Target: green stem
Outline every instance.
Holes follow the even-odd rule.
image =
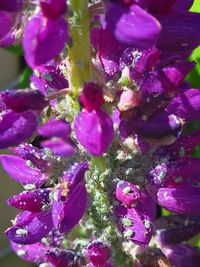
[[[92,67],[91,62],[90,39],[90,18],[88,10],[88,0],[70,0],[68,5],[69,11],[74,13],[69,22],[70,37],[72,42],[67,48],[68,50],[68,62],[69,84],[70,88],[75,96],[77,96],[80,88],[84,85],[85,82],[92,80]]]

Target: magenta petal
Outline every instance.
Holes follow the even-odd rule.
[[[71,250],[66,250],[52,249],[48,251],[47,251],[46,255],[49,261],[50,262],[56,267],[75,267],[84,266],[80,263],[81,259],[80,256],[75,251]]]
[[[187,182],[191,184],[198,184],[200,175],[199,173],[200,167],[200,158],[186,157],[184,159],[180,160],[177,162],[173,162],[168,164],[167,180],[167,184],[171,185],[173,184],[174,185],[183,182]]]
[[[174,187],[178,186],[183,183],[188,183],[192,185],[198,185],[199,183],[200,158],[188,157],[183,157],[185,158],[178,160],[180,161],[172,161],[168,163],[164,163],[157,165],[154,169],[149,172],[149,176],[150,182],[154,184],[154,185],[168,187],[166,186]]]
[[[185,11],[178,10],[177,12],[172,12],[164,16],[161,16],[158,18],[161,23],[162,27],[162,31],[158,43],[158,48],[167,55],[181,54],[187,57],[189,56],[193,49],[197,47],[200,43],[200,37],[198,33],[199,30],[200,18],[199,14]]]
[[[39,127],[38,128],[38,133],[43,136],[48,138],[53,137],[59,137],[64,139],[65,141],[70,135],[71,131],[69,123],[63,120],[49,120],[48,122],[43,125]]]
[[[70,189],[74,188],[75,186],[81,182],[84,178],[85,173],[89,168],[89,164],[86,162],[78,162],[80,163],[75,163],[69,167],[69,168],[64,174],[62,178],[63,183],[64,182],[66,181],[70,183]]]
[[[2,98],[5,103],[7,106],[9,108],[16,112],[21,112],[29,110],[41,110],[47,106],[48,105],[48,101],[44,98],[43,94],[39,91],[37,90],[24,89],[20,90],[9,90],[2,93]]]
[[[19,209],[25,210],[33,212],[37,212],[46,211],[50,209],[50,195],[51,191],[52,190],[44,188],[46,189],[39,189],[32,191],[25,191],[8,199],[7,201],[8,205],[10,205]]]
[[[86,83],[80,95],[80,98],[81,102],[86,110],[89,112],[90,112],[93,110],[100,110],[100,109],[104,102],[103,95],[103,93],[102,88],[98,85],[94,83]]]
[[[46,155],[44,150],[33,146],[34,145],[28,144],[22,144],[18,146],[11,149],[13,152],[25,160],[27,160],[31,161],[31,163],[43,173],[48,173],[51,167],[51,163],[47,160],[47,155]]]
[[[52,93],[52,92],[63,89],[68,88],[69,85],[61,70],[59,65],[55,66],[51,65],[43,66],[43,65],[36,68],[36,73],[32,76],[31,77],[31,82],[33,82],[34,86],[39,90],[45,95],[53,94]]]
[[[118,226],[120,230],[127,239],[141,246],[145,246],[148,245],[153,234],[153,230],[154,228],[152,222],[155,218],[156,214],[156,205],[153,201],[148,193],[148,192],[144,191],[141,197],[134,208],[126,208],[122,206],[118,206],[116,209],[115,213],[118,219]]]
[[[64,139],[58,138],[54,139],[50,139],[45,141],[43,141],[39,144],[44,148],[49,148],[55,155],[60,156],[66,157],[70,157],[75,154],[76,150],[74,143],[68,141],[66,142],[62,140]]]
[[[53,216],[53,221],[55,228],[59,229],[60,233],[68,232],[79,222],[85,212],[87,199],[87,193],[84,185],[80,183],[74,188],[69,196],[68,200],[64,202],[60,202],[54,201],[52,210]]]
[[[3,37],[7,36],[6,35],[11,29],[14,23],[14,18],[13,14],[5,11],[1,11],[0,9],[0,26],[1,24],[0,31],[0,41]]]
[[[125,181],[121,181],[117,184],[116,191],[116,198],[125,205],[125,206],[130,208],[130,207],[135,204],[140,197],[140,190],[135,185]]]
[[[198,186],[194,186],[189,184],[184,184],[182,185],[178,185],[177,187],[169,188],[162,188],[158,189],[157,194],[157,201],[159,205],[171,211],[179,214],[192,215],[200,215],[200,189]]]
[[[66,22],[64,18],[60,18],[54,21],[46,19],[40,14],[33,17],[28,23],[25,29],[23,39],[23,45],[25,53],[25,57],[29,65],[32,67],[47,63],[49,61],[55,57],[64,47],[68,37],[68,31]]]
[[[117,215],[120,219],[118,225],[121,232],[122,230],[124,237],[136,244],[141,246],[145,246],[148,245],[153,234],[153,230],[151,221],[148,220],[150,219],[147,219],[135,209],[134,208],[128,209],[127,209],[123,207],[119,207],[116,211]]]
[[[141,5],[144,9],[147,9],[150,13],[157,14],[161,14],[161,15],[169,12],[171,8],[175,3],[178,0],[167,0],[169,1],[163,0],[136,0],[137,3]]]
[[[114,137],[113,124],[111,119],[107,114],[107,113],[101,110],[97,112],[95,111],[90,112],[84,111],[80,113],[79,114],[76,118],[74,124],[74,129],[78,140],[83,147],[90,153],[95,156],[98,156],[105,152],[106,152],[112,141]]]
[[[11,241],[10,244],[15,253],[24,260],[30,262],[34,263],[39,265],[40,264],[48,262],[48,260],[45,253],[47,252],[48,248],[48,247],[41,243],[37,243],[29,245],[23,245],[15,243]],[[50,267],[50,265],[47,266]]]
[[[200,118],[200,90],[196,89],[188,89],[183,92],[179,93],[176,97],[174,97],[170,104],[166,107],[167,112],[172,113],[181,118],[185,119],[187,121],[191,121]]]
[[[40,3],[42,11],[45,17],[52,19],[54,19],[53,20],[58,18],[66,12],[67,8],[66,1],[64,0],[41,0]]]
[[[199,216],[193,216],[173,215],[169,215],[171,216],[160,217],[156,222],[159,244],[160,242],[161,246],[166,246],[172,244],[176,244],[190,240],[192,238],[198,234],[199,234],[200,230],[200,220]]]
[[[22,8],[23,4],[24,1],[22,0],[0,0],[0,10],[6,10],[4,11],[14,12],[18,11]]]
[[[22,214],[22,219],[21,217],[19,221],[17,221],[15,225],[11,227],[6,231],[6,235],[8,238],[16,243],[27,245],[25,244],[31,244],[35,243],[39,241],[45,236],[49,233],[53,226],[52,220],[52,216],[51,212],[45,212],[37,213],[25,212],[23,213]]]
[[[189,10],[192,6],[194,2],[194,0],[178,0],[173,7],[173,9],[174,9],[181,10],[179,9],[185,10]]]
[[[172,160],[175,160],[179,158],[182,158],[191,154],[192,150],[200,143],[200,130],[196,130],[198,131],[195,131],[190,134],[183,136],[180,137],[175,143],[170,146],[166,148],[169,153]]]
[[[128,9],[124,8],[119,5],[114,5],[113,3],[110,7],[106,15],[106,20],[108,28],[115,32],[116,38],[121,42],[134,47],[143,49],[153,47],[156,43],[158,39],[160,33],[161,27],[158,21],[144,10],[137,5],[133,5]]]
[[[158,144],[171,144],[180,136],[182,129],[182,125],[183,127],[182,121],[180,118],[173,114],[169,114],[165,112],[161,112],[156,114],[148,121],[136,120],[132,122],[132,126],[134,131],[139,135],[147,140],[148,142]]]
[[[111,251],[109,247],[105,244],[101,242],[97,241],[93,241],[93,242],[89,244],[86,250],[86,256],[92,264],[91,266],[107,266],[106,263],[109,259],[111,255]]]
[[[170,82],[172,87],[179,87],[184,80],[185,78],[195,66],[195,63],[193,62],[182,61],[178,61],[177,63],[171,66],[170,66],[163,68],[163,71]]]
[[[173,245],[165,247],[162,249],[164,253],[167,257],[172,265],[172,266],[177,267],[199,267],[200,259],[200,254],[198,250],[199,249],[186,244],[176,244],[178,245]]]
[[[2,120],[0,122],[0,149],[3,149],[8,147],[11,146],[17,145],[29,138],[33,133],[36,129],[37,125],[37,122],[36,117],[33,112],[29,111],[28,111],[21,113],[17,113],[10,111],[9,111],[2,116]]]
[[[28,165],[25,160],[17,156],[9,155],[1,155],[0,157],[0,161],[3,167],[10,177],[18,182],[23,184],[24,185],[32,185],[37,187],[45,183],[45,182],[47,178],[44,174],[41,173],[39,169],[28,166]]]
[[[154,70],[150,72],[144,77],[141,78],[141,81],[139,81],[139,84],[142,92],[145,97],[151,96],[155,95],[156,96],[160,94],[174,93],[181,84],[188,73],[192,70],[194,66],[194,62],[184,62],[180,61],[175,64],[171,66],[166,67],[160,70]]]

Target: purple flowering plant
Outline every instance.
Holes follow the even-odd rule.
[[[0,46],[6,48],[21,46],[28,67],[32,70],[27,88],[12,89],[0,92],[1,119],[0,124],[0,149],[9,148],[9,154],[0,154],[0,161],[3,168],[11,178],[22,185],[22,193],[9,197],[7,204],[19,210],[11,225],[5,232],[12,248],[18,256],[41,267],[184,267],[200,267],[200,254],[194,243],[188,242],[200,233],[200,159],[194,156],[193,151],[200,142],[200,130],[187,132],[188,126],[200,119],[200,90],[194,87],[184,78],[195,68],[195,62],[186,60],[194,49],[200,45],[200,14],[188,11],[193,4],[193,0],[67,0],[0,0]]]

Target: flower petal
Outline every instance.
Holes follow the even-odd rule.
[[[131,5],[129,10],[119,5],[113,4],[109,8],[106,14],[106,20],[108,29],[115,33],[116,38],[121,42],[133,47],[144,49],[154,47],[158,39],[161,29],[161,27],[158,21],[144,10],[137,5]]]
[[[21,113],[16,113],[12,111],[9,111],[2,116],[2,120],[0,122],[0,149],[3,149],[8,147],[11,146],[17,145],[29,138],[33,133],[36,129],[37,125],[37,122],[36,117],[34,113],[30,111],[28,111]]]
[[[45,108],[48,104],[48,101],[46,100],[41,92],[37,90],[23,89],[21,90],[8,90],[3,92],[2,94],[2,98],[5,103],[7,106],[9,108],[16,112],[23,112],[29,110],[41,110]]]
[[[80,113],[79,114],[76,118],[74,123],[74,127],[75,133],[79,142],[87,151],[93,155],[98,156],[107,151],[107,150],[111,143],[114,136],[113,125],[113,123],[111,119],[107,114],[107,113],[101,110],[97,112],[95,111],[90,112],[84,111]]]
[[[40,264],[48,262],[48,260],[46,256],[46,253],[48,249],[48,247],[41,243],[37,243],[29,245],[23,245],[15,243],[11,241],[10,244],[15,253],[24,260],[34,263],[39,265]],[[50,267],[50,265],[47,266]]]
[[[32,185],[38,187],[43,184],[44,184],[47,178],[44,174],[42,174],[37,168],[29,167],[25,160],[17,156],[9,155],[1,155],[0,158],[1,163],[6,172],[10,175],[10,177],[18,182],[22,183],[24,186],[28,185]]]
[[[76,150],[76,148],[75,144],[71,141],[71,142],[68,141],[66,142],[62,140],[64,139],[58,138],[54,139],[49,139],[45,141],[43,141],[39,144],[44,148],[49,148],[55,155],[60,156],[66,157],[70,157],[75,154]]]
[[[74,189],[69,196],[68,200],[64,202],[59,201],[61,202],[54,201],[52,210],[53,216],[53,221],[55,228],[59,229],[60,233],[68,232],[79,222],[85,212],[87,199],[87,193],[84,185],[80,183]]]
[[[50,195],[51,191],[52,190],[44,188],[46,189],[39,189],[32,191],[25,191],[8,199],[7,201],[8,205],[10,205],[19,209],[25,210],[33,212],[37,212],[46,211],[50,209]]]
[[[6,236],[11,240],[17,243],[25,245],[35,243],[39,241],[46,235],[49,233],[53,226],[52,220],[52,216],[51,212],[46,212],[36,213],[26,212],[21,214],[22,218],[19,219],[14,226],[10,227],[6,232]]]
[[[59,137],[64,139],[62,140],[66,140],[70,135],[71,131],[69,123],[63,120],[52,120],[54,119],[50,120],[46,123],[39,127],[38,128],[38,133],[43,136],[48,138],[53,137]]]
[[[172,113],[179,117],[184,119],[188,122],[199,118],[200,116],[200,90],[196,89],[188,89],[183,92],[179,93],[176,97],[174,97],[170,104],[167,106],[166,111],[170,113]]]
[[[24,32],[23,39],[23,46],[25,53],[25,57],[29,65],[32,67],[47,63],[47,62],[56,57],[59,52],[63,49],[68,37],[68,31],[66,22],[64,18],[60,18],[54,21],[46,19],[40,14],[31,18],[26,27]]]
[[[176,187],[168,188],[159,188],[157,192],[157,201],[159,205],[171,211],[179,214],[190,215],[200,215],[200,189],[199,187],[188,184],[184,184]]]

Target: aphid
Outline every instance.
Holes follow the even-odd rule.
[[[16,235],[23,237],[26,237],[28,233],[28,230],[25,228],[20,228],[16,230]]]

